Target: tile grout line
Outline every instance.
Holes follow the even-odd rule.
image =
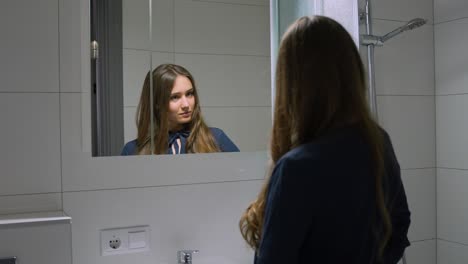
[[[463,243],[449,240],[445,239],[438,238],[440,239],[437,240],[443,241],[449,243],[460,245],[468,247],[468,244]]]
[[[57,192],[33,193],[9,194],[4,195],[0,195],[0,197],[5,197],[26,196],[40,195],[55,194],[73,193],[86,192],[97,192],[102,191],[125,190],[141,189],[156,188],[172,187],[187,186],[209,185],[214,184],[234,183],[249,182],[254,182],[263,181],[265,178],[259,178],[257,179],[231,180],[221,181],[206,182],[186,183],[174,184],[152,185],[144,186],[126,187],[106,188],[96,189],[80,190],[76,190]]]
[[[165,51],[150,50],[144,49],[124,48],[122,49],[124,50],[137,51],[153,52],[160,53],[175,54],[194,55],[202,55],[221,56],[228,56],[247,57],[270,58],[269,57],[271,56],[267,55],[249,54],[241,54],[221,53],[210,53],[190,52],[179,52],[175,51],[175,46],[173,52]]]
[[[60,28],[61,23],[60,18],[62,13],[60,9],[60,0],[57,0],[58,28],[57,26],[58,34],[58,71],[59,93],[59,129],[59,160],[60,166],[59,164],[60,178],[60,186],[61,190],[60,195],[61,210],[64,211],[63,192],[63,166],[62,161],[63,163],[62,156],[62,113],[61,104],[62,98],[61,94],[62,84],[61,72],[62,74],[61,65],[61,44],[62,44],[60,40],[61,40]]]
[[[59,91],[53,92],[49,92],[33,91],[0,91],[0,94],[57,94],[62,93]]]
[[[263,178],[259,179],[234,180],[230,181],[229,180],[225,181],[211,182],[186,183],[176,184],[156,185],[146,186],[126,187],[110,188],[95,189],[83,190],[78,190],[66,191],[63,193],[69,193],[90,192],[108,191],[123,190],[144,189],[145,189],[172,187],[191,186],[219,184],[230,183],[252,182],[257,182],[265,180]]]
[[[435,186],[434,190],[435,196],[435,206],[434,204],[435,212],[435,235],[436,239],[435,252],[435,261],[437,264],[438,258],[438,242],[437,244],[438,236],[438,178],[438,172],[437,168],[438,164],[437,159],[437,118],[437,95],[436,69],[437,71],[436,64],[436,38],[435,34],[436,30],[435,15],[435,0],[432,0],[432,6],[433,26],[432,30],[433,36],[433,72],[434,76],[433,80],[434,86],[434,150],[435,172]]]
[[[246,6],[263,7],[267,7],[268,5],[269,4],[263,5],[259,4],[255,4],[237,3],[233,3],[217,1],[201,0],[191,0],[194,2],[208,3],[217,4],[231,5],[240,6]]]
[[[452,22],[463,20],[468,19],[468,17],[461,17],[459,18],[449,19],[449,20],[437,22],[438,23],[434,23],[434,25],[438,25],[445,24]]]
[[[442,167],[437,167],[437,169],[441,169],[452,170],[464,171],[468,171],[468,169],[460,168],[443,167],[441,166]]]
[[[57,194],[61,194],[61,192],[45,192],[41,193],[27,193],[11,194],[1,194],[0,197],[8,197],[23,196],[27,196],[42,195]]]

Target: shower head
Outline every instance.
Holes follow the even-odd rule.
[[[420,18],[417,18],[410,20],[408,23],[388,33],[380,38],[380,41],[383,43],[388,40],[401,33],[408,30],[412,30],[426,24],[427,20],[425,19]]]
[[[402,26],[408,29],[406,30],[411,30],[421,26],[427,23],[427,20],[425,19],[420,18],[416,18],[411,20],[404,26]]]

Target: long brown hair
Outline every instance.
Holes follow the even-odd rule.
[[[376,207],[380,217],[383,221],[383,236],[378,238],[380,243],[378,255],[381,256],[391,234],[391,224],[388,211],[385,204],[383,185],[384,169],[383,158],[384,154],[383,137],[379,127],[373,119],[368,107],[366,97],[366,84],[364,76],[364,68],[358,51],[352,38],[340,24],[330,18],[319,16],[311,17],[303,17],[295,21],[288,29],[281,40],[276,69],[276,94],[270,153],[272,161],[269,175],[276,162],[286,153],[297,146],[304,144],[327,134],[332,130],[353,123],[358,125],[369,145],[372,162],[372,168],[376,181]],[[269,176],[255,201],[251,203],[241,218],[239,225],[242,235],[248,244],[254,249],[258,249],[263,225],[265,205],[268,192]]]
[[[144,83],[137,111],[136,121],[138,130],[137,143],[137,150],[138,154],[166,154],[168,147],[168,135],[169,131],[168,116],[170,96],[177,76],[184,76],[189,79],[193,87],[195,102],[191,121],[184,127],[190,131],[186,146],[187,153],[199,153],[218,152],[219,149],[208,127],[205,123],[201,113],[200,103],[194,79],[188,70],[181,66],[173,64],[162,64],[152,71],[152,84],[151,86],[150,72],[147,73]],[[153,133],[151,133],[151,110],[153,113]],[[154,135],[154,147],[151,151],[151,136]],[[152,85],[153,108],[150,104],[151,90]]]

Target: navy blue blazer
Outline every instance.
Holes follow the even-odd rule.
[[[185,145],[190,132],[187,131],[180,131],[176,132],[169,132],[169,138],[167,154],[185,154],[186,150]],[[239,152],[238,148],[220,128],[210,127],[210,130],[214,138],[216,143],[221,151],[222,152]],[[121,155],[137,155],[137,144],[136,139],[125,144],[124,148],[122,150]],[[175,149],[177,153],[173,153],[172,145],[174,144],[176,145]],[[181,145],[182,146],[178,146],[177,139],[180,139]]]
[[[371,156],[368,145],[362,136],[357,126],[351,126],[314,141],[300,146],[288,152],[277,163],[272,173],[267,197],[262,237],[254,262],[258,264],[290,264],[307,263],[334,264],[338,263],[355,264],[370,264],[379,263],[376,259],[380,231],[383,227],[376,209],[375,190],[375,178],[371,168]],[[395,264],[402,257],[404,250],[410,244],[407,238],[407,234],[410,223],[410,214],[397,160],[388,134],[383,130],[385,142],[385,178],[384,186],[387,196],[386,202],[389,210],[393,231],[384,253],[383,264]]]

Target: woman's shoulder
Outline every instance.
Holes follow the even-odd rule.
[[[320,164],[320,161],[323,157],[320,152],[320,149],[314,144],[305,144],[299,146],[292,149],[286,153],[278,160],[276,164],[281,166],[294,167],[298,168],[303,166],[301,164],[307,165],[309,166],[313,164]]]
[[[130,141],[126,143],[122,150],[121,154],[122,156],[131,155],[135,155],[137,147],[137,139]]]
[[[227,135],[222,129],[214,127],[209,127],[210,130],[216,142],[220,148],[222,152],[237,152],[240,150],[239,149],[234,143]]]
[[[218,135],[218,136],[222,134],[225,134],[223,130],[219,128],[215,127],[209,127],[210,130],[213,135],[214,136]]]
[[[219,141],[219,140],[224,138],[228,136],[227,135],[222,129],[215,127],[209,127],[211,133],[215,139],[215,140]]]
[[[363,140],[358,129],[354,126],[349,126],[335,131],[311,141],[300,145],[290,150],[281,158],[290,162],[300,162],[323,163],[338,162],[342,159],[352,159],[354,154],[359,155],[358,150],[367,149],[363,145],[367,143]]]

